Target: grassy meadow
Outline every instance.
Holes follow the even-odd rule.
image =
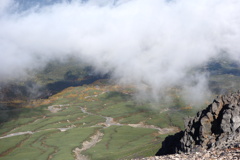
[[[0,160],[20,159],[23,160],[44,159],[67,160],[76,159],[77,156],[87,156],[88,159],[99,160],[129,159],[139,157],[144,157],[154,155],[161,146],[161,143],[167,135],[171,134],[183,128],[183,120],[186,115],[193,115],[197,111],[188,107],[184,103],[172,104],[158,104],[157,107],[148,102],[137,103],[133,97],[134,87],[123,87],[98,81],[91,85],[87,85],[76,87],[70,87],[46,99],[35,100],[19,111],[18,117],[1,124],[0,135]],[[95,141],[92,137],[98,133],[102,133]],[[161,132],[160,128],[170,129],[166,132]],[[22,135],[9,136],[8,135],[19,133]],[[75,153],[77,147],[80,151]],[[30,131],[33,133],[24,133]]]

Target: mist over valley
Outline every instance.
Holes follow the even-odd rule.
[[[200,110],[204,108],[218,95],[238,91],[240,87],[240,48],[238,43],[240,39],[240,2],[233,0],[224,1],[216,0],[211,1],[169,0],[31,0],[1,0],[0,5],[0,147],[0,159],[37,159],[91,159],[127,159],[140,158],[155,155],[165,137],[184,129],[184,119],[189,116],[193,116]]]

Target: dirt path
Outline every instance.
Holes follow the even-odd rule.
[[[174,133],[179,131],[181,130],[177,127],[174,127],[160,128],[153,125],[146,125],[142,123],[138,123],[140,124],[129,124],[127,125],[135,128],[146,128],[155,129],[159,131],[159,134],[165,134]]]
[[[86,111],[86,109],[85,109],[81,107],[80,107],[82,112],[87,114],[90,115],[95,115],[100,116],[106,119],[107,120],[103,123],[101,123],[107,127],[114,125],[124,125],[116,122],[115,122],[113,118],[112,117],[108,117],[101,115],[94,114]]]
[[[112,117],[108,117],[101,115],[94,114],[86,111],[87,110],[82,107],[80,107],[81,111],[89,115],[95,115],[100,116],[106,119],[106,121],[101,125],[106,126],[103,128],[109,127],[113,125],[122,126],[130,126],[136,128],[146,128],[155,129],[159,131],[159,134],[166,134],[173,133],[179,131],[179,129],[180,128],[176,127],[160,128],[153,125],[147,125],[142,123],[136,124],[121,124],[117,122],[116,123]],[[8,138],[10,137],[22,135],[29,134],[33,134],[37,132],[46,131],[44,130],[40,130],[35,132],[30,131],[20,132],[8,134],[8,135],[0,137],[0,139]],[[65,128],[55,128],[45,129],[47,130],[51,130],[58,129],[62,132],[64,132],[75,127],[77,127],[73,125],[73,126]],[[67,105],[57,105],[61,107],[64,106],[69,106]],[[33,121],[35,122],[41,119],[37,119]],[[14,129],[10,131],[12,131],[16,129],[15,127]]]
[[[14,133],[1,137],[0,138],[1,139],[7,138],[15,136],[23,135],[28,134],[34,134],[34,132],[28,131],[24,132],[20,132]]]
[[[64,107],[66,107],[70,105],[68,104],[64,104],[62,105],[53,105],[48,107],[48,110],[52,113],[56,113],[64,109]]]
[[[80,107],[82,112],[87,114],[90,115],[95,115],[100,116],[106,119],[107,120],[103,123],[102,124],[107,127],[109,127],[113,125],[122,126],[130,126],[136,128],[147,128],[154,129],[159,131],[159,134],[165,134],[174,133],[179,131],[181,130],[177,127],[174,127],[160,128],[153,125],[147,125],[143,123],[133,124],[122,124],[115,122],[113,118],[111,117],[106,117],[102,115],[99,115],[88,112],[84,108]]]
[[[5,136],[0,137],[0,139],[10,138],[10,137],[22,135],[28,134],[32,134],[44,131],[51,130],[57,130],[57,129],[61,131],[62,132],[64,132],[75,127],[73,124],[72,126],[65,128],[52,128],[36,131],[34,132],[30,131],[20,132],[12,133]]]
[[[137,124],[123,124],[119,123],[116,121],[114,121],[114,118],[96,114],[94,113],[88,112],[86,108],[80,107],[81,111],[86,114],[89,115],[93,115],[102,117],[106,120],[105,121],[101,123],[99,123],[91,127],[97,127],[106,128],[112,126],[128,126],[136,128],[146,128],[153,129],[158,131],[158,134],[169,134],[174,133],[179,131],[179,127],[174,127],[160,128],[156,126],[152,125],[147,125],[143,123],[145,122],[141,122]],[[75,160],[89,160],[91,159],[87,156],[83,155],[82,152],[87,150],[93,147],[99,142],[101,141],[104,134],[99,131],[97,131],[88,141],[84,141],[81,148],[78,148],[78,147],[71,151],[73,152],[75,156]],[[67,126],[66,128],[52,128],[35,131],[27,131],[12,133],[15,129],[22,127],[17,127],[11,130],[11,134],[6,135],[7,133],[4,136],[0,137],[0,141],[2,139],[9,138],[15,136],[25,135],[29,135],[29,136],[38,132],[40,132],[48,130],[59,130],[62,132],[64,132],[68,130],[76,127],[76,126],[72,124],[71,126]],[[64,109],[62,108],[69,105],[54,105],[48,107],[49,111],[53,113],[56,113]],[[4,155],[9,153],[14,149],[20,146],[23,143],[21,143],[12,148],[11,148],[4,153],[2,154]],[[53,158],[51,157],[58,151],[55,147],[54,150],[48,158],[49,160]],[[45,119],[45,115],[44,117],[36,119],[33,121],[29,123],[25,124],[26,125],[36,122],[42,119]],[[48,146],[43,143],[46,147],[47,148]]]
[[[77,147],[74,151],[73,149],[73,151],[75,155],[75,160],[88,160],[90,159],[86,156],[81,154],[81,152],[86,150],[89,149],[94,146],[99,142],[100,142],[103,136],[103,135],[104,134],[99,131],[97,131],[97,133],[91,137],[90,136],[90,141],[87,141],[83,142],[82,147],[81,149]]]

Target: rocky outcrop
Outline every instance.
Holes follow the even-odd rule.
[[[167,137],[162,144],[162,148],[161,148],[156,155],[162,155],[179,153],[183,153],[200,152],[208,150],[213,150],[235,148],[240,148],[240,92],[236,92],[238,93],[234,93],[217,97],[207,108],[202,111],[198,112],[194,118],[190,118],[186,121],[185,126],[185,130],[178,133],[172,136]]]

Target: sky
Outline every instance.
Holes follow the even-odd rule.
[[[183,90],[184,94],[192,99],[203,99],[209,91],[207,86],[208,80],[208,73],[195,71],[194,69],[205,64],[212,58],[217,57],[224,53],[228,54],[233,60],[240,61],[240,0],[234,0],[124,0],[95,0],[83,1],[79,0],[65,1],[58,0],[56,4],[50,0],[41,0],[42,4],[36,3],[29,4],[29,0],[0,0],[0,82],[9,81],[13,79],[20,79],[27,76],[27,72],[42,68],[49,62],[56,59],[64,61],[67,57],[72,56],[93,66],[98,73],[111,73],[111,78],[120,84],[134,84],[138,87],[139,93],[144,96],[148,96],[158,99],[164,95],[166,90],[172,87],[180,86]]]

